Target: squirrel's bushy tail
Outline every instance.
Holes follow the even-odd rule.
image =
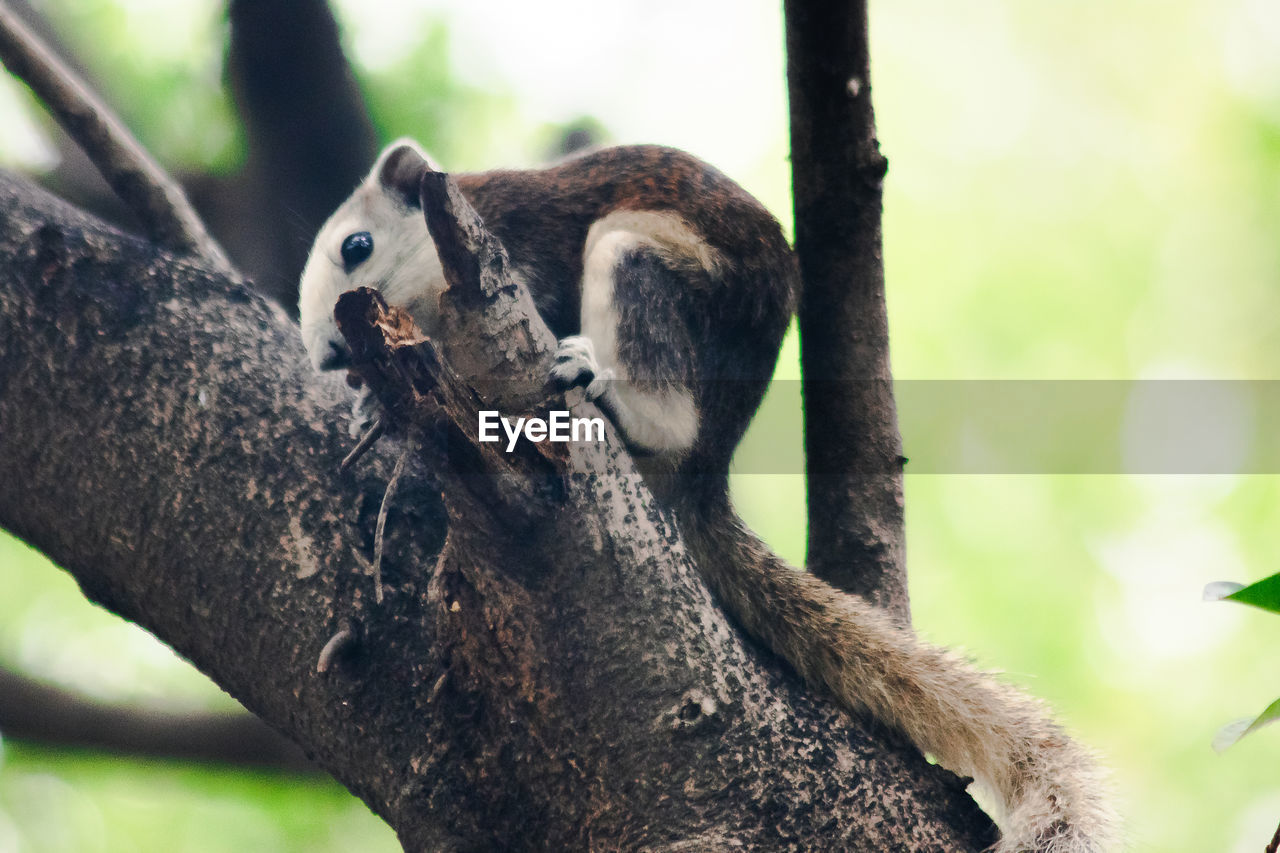
[[[710,588],[747,632],[785,659],[810,683],[828,691],[848,710],[867,713],[904,733],[920,750],[933,754],[944,767],[971,777],[991,794],[1001,812],[995,816],[1003,834],[996,853],[1097,853],[1114,849],[1116,828],[1104,775],[1087,749],[1070,739],[1050,718],[1041,703],[975,668],[950,651],[921,642],[914,633],[859,597],[838,590],[781,560],[742,523],[726,499],[699,504],[696,511],[680,512],[681,529]]]

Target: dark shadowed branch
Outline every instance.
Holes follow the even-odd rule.
[[[101,703],[0,667],[0,730],[6,737],[56,745],[105,750],[129,755],[204,761],[314,773],[318,771],[297,746],[248,713],[186,713]]]
[[[230,24],[226,72],[246,134],[248,161],[237,182],[251,227],[229,222],[235,249],[260,287],[292,311],[297,299],[297,284],[311,241],[322,223],[356,185],[376,156],[377,139],[361,92],[342,48],[338,24],[325,0],[232,0],[227,7]]]
[[[910,618],[905,576],[901,443],[891,382],[881,234],[882,184],[887,164],[879,150],[872,107],[866,0],[785,0],[796,242],[804,286],[799,313],[804,384],[806,458],[810,536],[808,568],[833,584],[893,610],[905,620]]]

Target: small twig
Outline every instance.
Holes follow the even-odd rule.
[[[450,670],[446,669],[434,683],[427,697],[427,704],[433,704],[441,693],[447,682]],[[1268,853],[1274,853],[1274,851],[1268,851]]]
[[[386,428],[384,419],[379,417],[360,440],[352,451],[344,458],[339,467],[340,472],[345,473],[384,435]]]
[[[395,465],[392,475],[387,485],[378,515],[375,534],[373,573],[375,586],[375,601],[380,604],[383,600],[381,568],[384,546],[385,526],[393,497],[413,447],[412,434],[406,437],[405,446]]]
[[[339,629],[324,645],[317,660],[316,671],[320,674],[326,673],[332,666],[338,655],[355,643],[357,639],[354,626],[344,620],[340,625]]]
[[[1278,853],[1280,850],[1280,826],[1278,826],[1275,834],[1269,845],[1265,849],[1264,853]]]
[[[195,256],[217,272],[235,278],[240,277],[223,252],[207,231],[178,184],[158,165],[107,106],[19,18],[7,4],[0,0],[0,60],[13,74],[27,84],[91,160],[114,191],[136,216],[152,241],[179,254]]]

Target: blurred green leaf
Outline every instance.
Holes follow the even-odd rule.
[[[1237,582],[1225,581],[1211,582],[1205,586],[1202,595],[1202,600],[1207,602],[1220,601],[1225,599],[1236,592],[1245,588],[1245,585]]]
[[[1246,604],[1280,614],[1280,572],[1247,586],[1231,582],[1216,582],[1206,585],[1203,594],[1204,601],[1227,600]]]
[[[1258,717],[1253,719],[1245,718],[1228,724],[1219,730],[1212,743],[1213,749],[1217,752],[1221,753],[1233,745],[1242,738],[1280,719],[1280,699],[1277,699],[1262,712]]]

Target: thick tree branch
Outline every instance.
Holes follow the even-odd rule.
[[[809,569],[833,584],[878,603],[909,619],[905,572],[901,444],[891,382],[881,234],[881,201],[886,162],[879,152],[872,108],[865,0],[785,0],[796,242],[804,285],[799,314],[803,362],[808,496],[810,526]]]
[[[190,205],[180,187],[158,165],[110,110],[46,47],[7,5],[0,1],[0,58],[11,72],[24,81],[53,113],[63,128],[87,152],[109,184],[141,222],[147,235],[156,243],[179,254],[190,254],[203,260],[207,266],[231,276],[235,271]]]
[[[318,772],[317,768],[295,744],[279,735],[257,718],[247,713],[185,713],[105,704],[0,668],[0,730],[6,737],[58,745],[101,749],[127,754],[273,768],[297,772]]]
[[[762,846],[799,849],[977,849],[992,841],[991,827],[951,777],[814,698],[774,660],[747,647],[709,598],[663,511],[654,506],[624,451],[574,444],[552,510],[518,523],[452,485],[447,543],[438,488],[420,466],[410,466],[387,523],[386,601],[377,606],[368,575],[377,511],[397,448],[376,448],[348,475],[340,475],[345,388],[311,378],[291,324],[245,287],[157,255],[151,247],[110,231],[25,185],[0,177],[0,480],[0,522],[72,572],[88,595],[161,636],[271,725],[285,732],[394,826],[407,849]],[[452,337],[443,354],[457,365],[485,360]],[[532,342],[546,334],[539,320],[507,312],[508,329],[525,325]],[[351,636],[317,674],[320,652],[340,628]]]

